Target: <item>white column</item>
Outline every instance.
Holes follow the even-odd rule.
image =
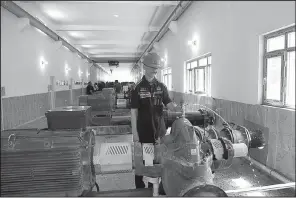
[[[49,94],[50,98],[50,109],[54,109],[55,107],[55,101],[56,97],[55,93],[56,87],[56,83],[55,76],[50,76],[50,83],[48,87]]]
[[[74,101],[73,100],[73,78],[70,78],[69,84],[70,96],[70,105],[73,105]]]

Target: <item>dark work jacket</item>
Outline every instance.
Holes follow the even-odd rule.
[[[138,133],[139,137],[139,141],[142,143],[154,143],[157,138],[162,136],[166,134],[166,129],[163,116],[163,105],[166,105],[171,102],[168,92],[167,87],[162,83],[155,79],[150,83],[146,79],[144,75],[143,77],[137,84],[133,91],[132,89],[131,106],[132,109],[138,109],[137,128]]]
[[[91,91],[91,89],[93,93],[94,91],[94,87],[90,85],[89,84],[86,88],[86,94],[88,95],[92,95]]]

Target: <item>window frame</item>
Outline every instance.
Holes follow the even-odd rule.
[[[262,105],[274,106],[277,107],[284,108],[295,109],[295,106],[288,105],[286,104],[287,84],[287,73],[288,53],[291,52],[295,51],[295,46],[293,47],[288,47],[288,34],[292,32],[295,32],[295,25],[288,27],[266,35],[264,35],[264,42],[263,65],[263,80],[262,84],[263,86],[263,90],[262,97],[263,95]],[[281,57],[281,75],[280,96],[280,101],[270,99],[266,99],[267,93],[267,63],[269,58],[273,58],[276,57]],[[283,34],[285,39],[284,44],[284,49],[275,50],[273,51],[267,52],[267,43],[269,39],[281,36],[283,36]]]
[[[193,94],[201,94],[210,95],[211,88],[210,84],[211,72],[212,58],[212,54],[210,53],[208,53],[193,59],[191,59],[185,62],[185,83],[186,83],[185,87],[186,87],[185,91],[190,93]],[[196,73],[197,75],[197,70],[203,70],[204,77],[203,81],[204,87],[204,91],[197,91],[197,78]],[[203,59],[206,58],[206,65],[199,66],[199,61]],[[196,62],[196,67],[192,67],[191,64],[194,62]],[[190,72],[191,71],[192,72],[191,77],[191,83],[188,81],[190,81],[190,76],[189,78]],[[190,64],[190,69],[187,68],[187,65]],[[209,58],[211,58],[210,64],[209,62]],[[192,79],[193,77],[193,81]]]
[[[171,67],[167,67],[161,70],[161,76],[162,82],[166,85],[168,90],[171,91],[172,87],[172,69]],[[171,84],[169,88],[169,80],[170,82],[169,78],[171,78]]]

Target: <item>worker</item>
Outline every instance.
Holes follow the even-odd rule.
[[[118,80],[115,80],[114,87],[116,95],[117,93],[118,95],[121,91],[122,87],[120,83],[119,84]]]
[[[92,95],[94,91],[94,86],[93,88],[92,83],[93,82],[89,81],[87,86],[86,89],[86,94],[88,95]]]
[[[160,61],[161,63],[161,59],[159,55],[153,52],[146,55],[143,60],[143,69],[145,70],[145,74],[132,91],[131,102],[131,116],[133,139],[134,143],[159,143],[161,137],[163,137],[166,133],[166,128],[163,116],[163,105],[165,105],[169,110],[174,111],[180,110],[175,103],[173,103],[169,96],[167,88],[164,84],[158,81],[155,77],[157,73],[157,70],[161,68]],[[145,188],[145,185],[143,181],[143,176],[135,175],[135,182],[136,188]],[[149,185],[150,189],[152,186],[150,183]]]
[[[102,89],[102,82],[98,81],[97,85],[98,87],[98,91],[102,91],[103,87]]]
[[[94,83],[94,91],[98,91],[98,84],[96,83]]]

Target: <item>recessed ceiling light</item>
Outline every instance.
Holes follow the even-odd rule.
[[[116,14],[112,15],[117,18],[120,16]]]
[[[79,37],[81,37],[82,36],[80,32],[69,32],[69,35],[76,38]]]
[[[86,48],[90,48],[94,46],[92,45],[81,45],[81,47]]]
[[[64,14],[59,11],[55,10],[47,10],[45,11],[47,15],[54,19],[61,19],[65,17]]]

